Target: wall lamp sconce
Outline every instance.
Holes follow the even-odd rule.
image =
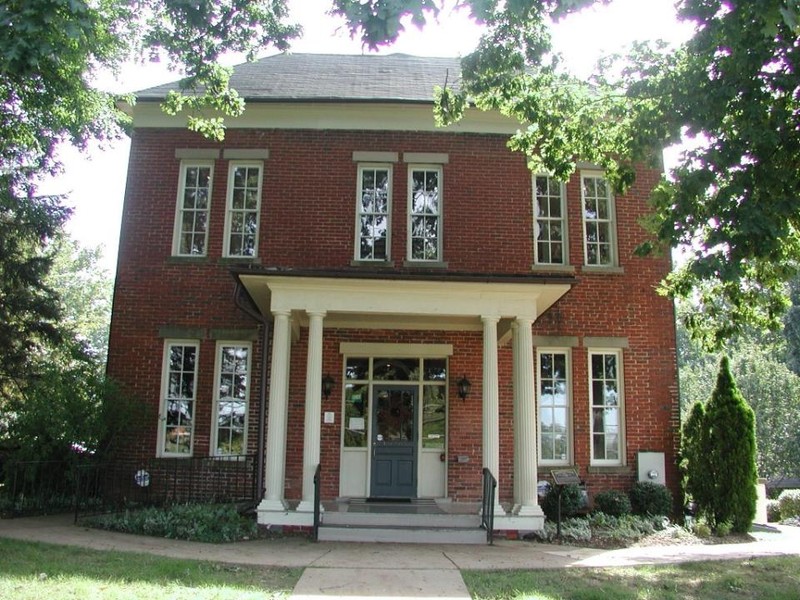
[[[461,379],[457,381],[458,395],[463,402],[470,392],[471,384],[464,374]]]
[[[328,399],[332,391],[333,387],[335,383],[334,379],[328,374],[325,374],[322,378],[322,392],[326,400]]]

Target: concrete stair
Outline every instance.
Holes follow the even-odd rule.
[[[486,544],[486,531],[480,528],[480,519],[477,515],[461,514],[447,514],[439,509],[433,504],[395,505],[379,504],[375,505],[355,504],[353,510],[335,511],[326,511],[322,516],[322,520],[319,530],[319,541],[328,541],[440,544]]]

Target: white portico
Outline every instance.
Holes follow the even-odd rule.
[[[500,470],[500,451],[498,346],[512,339],[514,406],[514,503],[508,514],[496,499],[495,529],[529,530],[542,528],[543,516],[536,497],[537,470],[534,407],[534,372],[532,327],[537,318],[570,289],[570,278],[521,277],[515,278],[472,277],[452,278],[362,278],[311,274],[244,271],[237,276],[263,315],[272,315],[272,344],[265,468],[265,495],[258,508],[259,523],[278,525],[312,525],[314,497],[313,476],[320,459],[321,393],[323,343],[326,329],[360,329],[482,332],[482,464],[497,477]],[[303,436],[302,501],[292,510],[284,497],[291,344],[300,327],[308,327],[308,344],[305,371],[305,418]]]

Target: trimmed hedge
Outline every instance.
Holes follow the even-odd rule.
[[[594,509],[607,515],[617,517],[627,515],[632,512],[632,508],[631,503],[627,495],[617,490],[608,490],[599,493],[594,496]]]
[[[584,507],[584,501],[581,489],[578,485],[570,484],[563,487],[561,502],[561,516],[562,520],[575,515]],[[542,500],[541,507],[547,519],[555,522],[558,518],[558,491],[557,486],[551,486],[547,493]]]
[[[637,515],[670,515],[672,512],[673,504],[672,495],[669,489],[662,485],[651,482],[637,482],[629,492],[630,501],[633,513]]]
[[[788,519],[800,516],[800,490],[785,490],[778,496],[778,505],[781,519]]]

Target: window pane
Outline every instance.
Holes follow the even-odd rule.
[[[443,386],[424,385],[422,413],[422,448],[445,448],[446,424],[446,410],[445,387]]]
[[[186,454],[191,453],[192,431],[192,422],[194,407],[194,388],[196,353],[196,347],[187,345],[174,344],[169,346],[166,379],[166,395],[163,401],[164,444],[162,449],[165,453]]]
[[[367,380],[369,377],[369,358],[348,358],[345,367],[345,378],[349,380]]]
[[[534,190],[534,214],[536,215],[534,223],[534,235],[537,243],[535,260],[539,263],[550,264],[564,264],[562,237],[564,229],[562,191],[562,186],[558,181],[546,176],[536,176]]]
[[[388,217],[389,187],[389,169],[368,169],[360,169],[360,197],[357,203],[357,207],[359,214],[357,247],[359,260],[386,260],[388,256]]]
[[[367,447],[367,421],[369,398],[369,385],[362,385],[346,384],[345,390],[344,433],[344,447]]]
[[[261,168],[256,166],[238,166],[233,169],[232,184],[229,190],[227,219],[229,226],[229,237],[227,245],[227,256],[254,256],[258,230],[258,218],[261,190],[260,184]]]
[[[546,461],[563,462],[568,461],[568,448],[570,436],[568,384],[567,379],[567,355],[562,352],[540,352],[538,356],[539,370],[539,384],[538,389],[540,445],[540,460]]]
[[[424,379],[427,381],[446,381],[447,377],[447,359],[424,359]]]
[[[618,353],[593,353],[591,357],[591,376],[592,410],[593,460],[601,460],[619,462],[621,455],[621,405],[620,386],[618,370]]]
[[[216,455],[233,455],[245,453],[245,426],[248,402],[248,365],[249,346],[224,345],[219,348],[219,365],[217,393],[217,429],[216,434],[217,440]]]
[[[417,381],[420,377],[419,359],[383,358],[375,358],[373,364],[373,378],[377,380],[392,381]]]

